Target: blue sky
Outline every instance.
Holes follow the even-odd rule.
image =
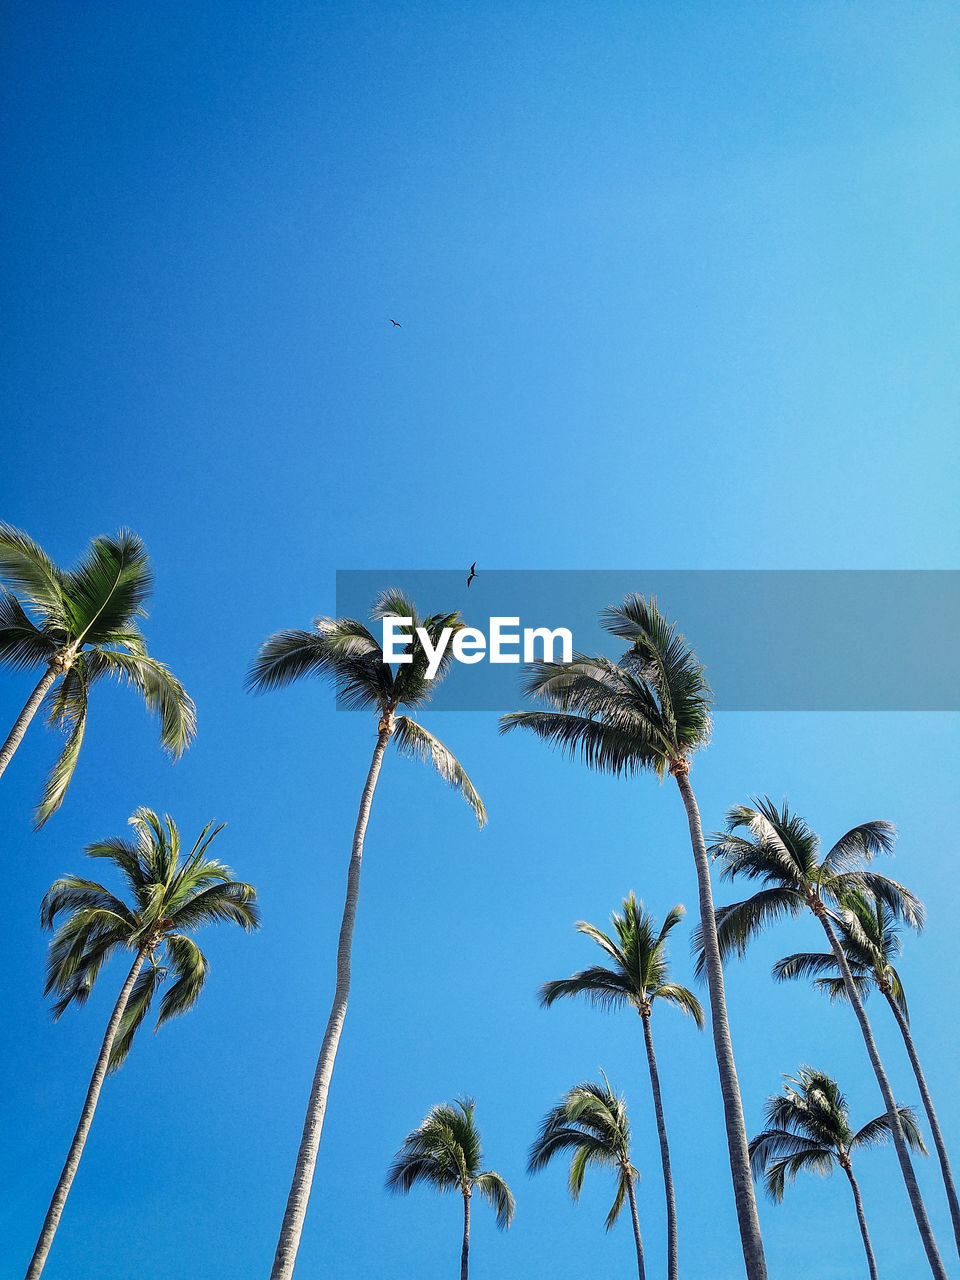
[[[137,804],[169,810],[188,834],[213,817],[229,822],[217,849],[261,894],[265,925],[256,937],[207,932],[212,978],[194,1014],[141,1041],[107,1087],[46,1275],[217,1280],[267,1274],[329,996],[349,834],[372,742],[370,724],[338,712],[319,683],[256,699],[242,693],[243,672],[262,637],[333,610],[336,569],[626,569],[717,568],[956,568],[959,15],[947,4],[626,4],[102,4],[87,12],[42,2],[9,10],[2,53],[5,317],[3,515],[69,565],[94,535],[129,525],[147,541],[158,579],[147,636],[198,701],[200,733],[188,756],[171,768],[134,697],[104,688],[66,805],[39,835],[29,815],[56,744],[36,725],[3,780],[4,841],[12,871],[5,935],[8,1052],[3,1061],[3,1278],[22,1274],[71,1133],[120,973],[111,968],[89,1006],[52,1025],[40,997],[44,946],[35,911],[52,878],[81,866],[84,843],[119,831]],[[444,1277],[457,1264],[458,1206],[425,1193],[394,1201],[381,1188],[392,1153],[433,1102],[473,1092],[489,1158],[518,1194],[518,1221],[504,1238],[476,1214],[472,1275],[524,1277],[630,1274],[630,1230],[602,1233],[610,1189],[601,1175],[573,1209],[559,1168],[528,1181],[524,1155],[542,1114],[573,1083],[605,1069],[634,1114],[644,1234],[654,1271],[664,1248],[656,1149],[638,1027],[582,1007],[537,1010],[535,987],[592,960],[572,921],[603,922],[631,888],[658,914],[696,893],[679,800],[670,787],[600,779],[519,737],[497,740],[495,715],[446,712],[425,720],[458,754],[488,802],[490,828],[478,834],[463,803],[410,761],[388,759],[369,832],[353,987],[298,1275]],[[928,900],[931,922],[903,959],[917,1035],[949,1144],[960,1132],[953,1091],[957,716],[719,713],[713,743],[693,767],[707,828],[754,791],[786,796],[829,839],[867,816],[894,819],[903,833],[892,871]],[[805,921],[758,946],[727,984],[748,1126],[759,1127],[763,1099],[803,1061],[834,1071],[863,1120],[881,1109],[850,1014],[768,981],[770,961],[815,939]],[[683,1260],[689,1277],[741,1274],[708,1038],[667,1012],[656,1027],[676,1172]],[[864,1265],[845,1186],[801,1183],[782,1207],[760,1206],[772,1276],[846,1280]],[[863,1157],[864,1198],[882,1271],[911,1276],[923,1268],[892,1151]],[[917,1100],[897,1034],[876,1008],[877,1031],[899,1096]],[[928,1161],[921,1179],[945,1252],[950,1233],[935,1169]],[[29,681],[3,673],[0,694],[12,722]],[[678,979],[691,980],[685,931],[673,949]]]

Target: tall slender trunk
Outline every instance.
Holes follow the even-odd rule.
[[[62,673],[59,667],[50,665],[38,683],[13,726],[0,751],[0,776],[4,772],[23,738],[27,728],[40,706],[47,692]]]
[[[269,1280],[291,1280],[300,1242],[316,1164],[331,1079],[346,1012],[350,986],[352,941],[358,901],[364,839],[376,785],[386,747],[393,730],[391,716],[381,721],[376,745],[361,798],[354,834],[348,873],[346,895],[338,943],[335,994],[326,1027],[311,1090],[291,1187],[286,1205]]]
[[[889,992],[883,992],[899,1025],[918,1085],[940,1164],[950,1210],[957,1250],[960,1256],[960,1205],[939,1122],[919,1060],[907,1019]]]
[[[743,1256],[748,1280],[767,1280],[767,1272],[750,1169],[745,1123],[726,1010],[723,976],[717,935],[708,857],[702,831],[698,806],[688,778],[688,762],[682,758],[671,763],[671,769],[680,790],[687,816],[697,873],[702,937],[710,1001],[713,1038],[720,1079],[728,1149]]]
[[[668,1280],[678,1280],[678,1246],[675,1198],[668,1144],[663,1112],[659,1078],[653,1043],[649,1012],[641,1015],[643,1026],[659,1142],[666,1202],[667,1232]]]
[[[871,1063],[886,1107],[889,1123],[904,1181],[930,1267],[937,1280],[947,1280],[947,1275],[936,1245],[910,1158],[895,1099],[881,1061],[868,1019],[852,976],[846,956],[822,904],[818,902],[814,911],[825,930],[843,980],[847,996],[856,1014]]]
[[[44,1268],[73,1181],[78,1167],[98,1102],[102,1085],[107,1073],[110,1057],[119,1027],[131,993],[149,949],[145,945],[138,952],[115,1005],[104,1036],[101,1048],[86,1095],[79,1122],[44,1222],[25,1280],[37,1280]]]
[[[643,1248],[636,1202],[634,1178],[627,1174],[627,1190],[635,1239],[638,1267],[638,1274],[639,1280],[645,1280],[645,1270]]]
[[[468,1280],[468,1264],[470,1229],[470,1191],[463,1193],[463,1202],[464,1206],[463,1217],[463,1234],[461,1254],[460,1280]]]
[[[870,1280],[878,1280],[876,1264],[869,1235],[858,1185],[848,1163],[842,1165],[850,1183],[855,1201],[857,1215],[864,1246],[867,1258]]]

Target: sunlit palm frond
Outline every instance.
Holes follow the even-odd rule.
[[[407,716],[397,716],[394,725],[394,737],[398,750],[403,754],[432,763],[439,775],[462,795],[474,812],[480,827],[486,822],[486,811],[482,800],[465,771],[451,751],[435,736]]]
[[[492,1170],[480,1173],[475,1179],[473,1185],[476,1191],[484,1197],[495,1211],[497,1228],[504,1229],[510,1226],[515,1213],[516,1203],[513,1195],[504,1179],[496,1172]]]
[[[128,631],[131,618],[143,615],[145,602],[153,590],[153,578],[144,544],[133,532],[121,530],[116,537],[95,537],[77,568],[64,575],[64,594],[72,631],[78,642],[92,646],[113,643],[115,631]]]
[[[83,654],[80,660],[86,664],[90,683],[106,674],[125,680],[137,689],[149,710],[159,716],[161,745],[176,759],[188,748],[196,732],[196,713],[194,703],[180,682],[165,664],[153,658],[116,650],[97,649]]]
[[[0,577],[33,606],[43,621],[57,628],[66,629],[69,624],[64,592],[64,575],[53,563],[39,545],[23,532],[5,523],[0,523]]]

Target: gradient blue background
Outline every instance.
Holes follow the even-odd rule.
[[[69,565],[93,535],[129,525],[146,539],[158,578],[147,635],[197,699],[201,733],[175,768],[159,755],[154,728],[128,691],[101,688],[68,802],[39,836],[29,816],[57,744],[35,725],[3,780],[2,844],[7,864],[0,1221],[4,1280],[22,1275],[74,1124],[121,970],[113,965],[90,1004],[52,1026],[40,996],[44,950],[36,905],[55,875],[82,868],[85,842],[120,830],[137,804],[170,810],[188,835],[214,817],[230,822],[217,851],[260,889],[265,925],[255,938],[213,929],[202,940],[214,966],[201,1006],[154,1038],[147,1031],[107,1088],[46,1274],[52,1280],[233,1280],[267,1276],[329,997],[348,843],[373,734],[368,721],[339,713],[319,683],[254,700],[240,690],[246,666],[263,636],[333,610],[336,569],[533,568],[957,568],[959,14],[952,4],[825,3],[97,4],[18,3],[6,6],[1,55],[4,324],[2,514]],[[628,1224],[603,1235],[612,1185],[600,1174],[573,1209],[559,1167],[528,1181],[524,1154],[546,1107],[602,1065],[632,1105],[650,1274],[663,1271],[662,1195],[639,1026],[586,1008],[537,1009],[535,987],[594,959],[573,920],[603,921],[631,887],[659,914],[696,891],[676,789],[595,777],[520,736],[499,742],[493,714],[423,716],[457,752],[485,797],[492,821],[478,834],[464,805],[421,767],[388,759],[369,832],[352,996],[297,1275],[332,1280],[452,1276],[459,1250],[459,1206],[423,1191],[397,1201],[382,1190],[389,1158],[433,1102],[473,1092],[489,1161],[512,1182],[520,1208],[508,1236],[476,1213],[471,1275],[524,1280],[631,1274]],[[787,797],[829,839],[865,817],[892,818],[903,832],[893,871],[929,902],[930,926],[903,959],[916,1033],[949,1143],[960,1150],[956,1092],[956,715],[723,714],[693,774],[707,829],[754,790]],[[851,1014],[766,977],[773,958],[819,942],[811,920],[772,935],[728,975],[730,1009],[749,1129],[759,1128],[763,1099],[803,1061],[836,1073],[860,1122],[882,1109]],[[668,1010],[655,1023],[677,1179],[684,1276],[715,1280],[742,1275],[709,1039]],[[781,1208],[760,1204],[771,1277],[849,1280],[866,1269],[846,1186],[804,1179]],[[864,1201],[885,1275],[922,1276],[925,1267],[891,1150],[861,1159]],[[917,1101],[897,1031],[876,1006],[877,1033],[899,1096]],[[951,1237],[935,1166],[920,1175],[946,1258]],[[30,679],[4,673],[0,697],[12,722]],[[685,928],[674,947],[677,979],[690,981]]]

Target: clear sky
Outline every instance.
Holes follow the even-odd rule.
[[[759,3],[156,3],[8,4],[1,51],[4,297],[2,514],[68,566],[94,535],[130,526],[146,540],[158,578],[146,634],[198,702],[200,733],[188,756],[171,768],[133,695],[101,688],[66,805],[38,835],[29,816],[57,744],[36,724],[3,779],[3,844],[8,866],[0,1217],[2,1280],[22,1275],[71,1134],[122,969],[112,965],[91,1002],[52,1025],[41,998],[44,947],[36,906],[54,876],[83,869],[83,844],[119,832],[137,804],[170,811],[188,835],[213,817],[229,822],[216,851],[261,892],[263,931],[207,930],[212,976],[195,1012],[140,1042],[107,1086],[49,1264],[49,1280],[242,1280],[267,1276],[330,995],[346,858],[374,726],[340,712],[319,682],[256,699],[242,693],[243,673],[263,636],[333,611],[336,569],[631,569],[658,569],[957,568],[959,12],[950,4]],[[459,1252],[459,1206],[423,1191],[395,1200],[382,1189],[390,1157],[432,1103],[472,1092],[489,1162],[513,1185],[519,1214],[507,1236],[476,1212],[471,1276],[528,1280],[630,1275],[630,1226],[602,1231],[612,1185],[599,1173],[574,1209],[559,1167],[529,1181],[522,1169],[540,1118],[566,1088],[605,1069],[632,1108],[650,1274],[663,1273],[662,1195],[640,1029],[630,1017],[535,1005],[536,986],[593,961],[573,921],[603,922],[631,888],[659,915],[697,889],[676,789],[599,778],[518,736],[499,741],[494,713],[424,713],[424,719],[457,753],[486,799],[491,824],[479,834],[465,805],[422,767],[388,758],[368,834],[352,993],[297,1275],[325,1280],[450,1277]],[[708,830],[754,791],[786,797],[829,840],[864,818],[888,817],[902,830],[894,873],[929,902],[929,927],[903,958],[915,1031],[948,1141],[959,1152],[955,961],[957,716],[722,713],[693,774]],[[768,979],[772,959],[820,941],[806,920],[769,937],[728,974],[730,1011],[749,1131],[783,1074],[807,1062],[836,1074],[860,1123],[883,1108],[850,1012]],[[668,1009],[655,1019],[687,1280],[734,1280],[741,1272],[710,1040]],[[806,1178],[779,1207],[759,1205],[772,1278],[848,1280],[865,1269],[848,1189]],[[891,1149],[862,1157],[863,1196],[883,1274],[919,1276],[925,1267]],[[877,1034],[899,1097],[919,1101],[895,1028],[874,1000]],[[920,1181],[947,1258],[950,1227],[933,1161]],[[30,677],[3,673],[0,694],[9,724],[26,698]],[[692,982],[687,922],[673,950],[677,980]],[[811,608],[813,636],[831,624]]]

